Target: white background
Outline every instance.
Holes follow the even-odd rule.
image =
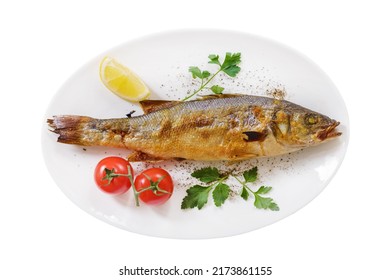
[[[213,266],[273,266],[274,274],[267,279],[389,279],[390,193],[388,160],[389,154],[389,112],[388,107],[390,54],[389,31],[390,21],[385,1],[234,1],[227,0],[199,1],[98,1],[3,1],[0,5],[0,51],[1,133],[0,256],[0,279],[131,279],[118,275],[118,270],[125,265],[129,267],[197,267],[209,269]],[[228,238],[205,240],[173,240],[147,237],[127,232],[104,223],[83,212],[63,195],[46,170],[41,153],[40,138],[44,112],[56,91],[67,78],[84,63],[104,51],[123,42],[143,35],[178,28],[221,28],[254,33],[282,42],[309,56],[331,77],[343,96],[350,114],[351,134],[349,149],[341,168],[324,192],[304,208],[288,218],[260,230]],[[237,276],[224,277],[200,277],[200,279],[241,279]],[[242,279],[256,278],[247,276]]]

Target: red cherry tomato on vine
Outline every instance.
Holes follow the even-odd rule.
[[[139,197],[144,203],[152,205],[157,205],[165,203],[171,196],[174,188],[172,179],[169,173],[163,169],[159,168],[152,168],[144,171],[136,177],[134,184],[137,191],[140,192]],[[143,192],[141,191],[146,188],[152,188]]]
[[[111,156],[112,157],[107,157],[101,160],[97,165],[94,172],[94,178],[97,185],[104,192],[117,195],[122,194],[129,190],[131,186],[131,182],[127,176],[115,176],[111,179],[107,178],[108,173],[122,174],[127,175],[128,173],[128,167],[130,167],[131,173],[133,177],[134,175],[133,170],[129,162],[123,158],[119,157]],[[107,171],[107,169],[111,171]]]

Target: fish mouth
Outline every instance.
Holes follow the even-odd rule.
[[[336,127],[341,123],[337,121],[335,121],[330,125],[325,127],[317,133],[317,138],[322,141],[332,138],[340,136],[342,133],[336,130]]]

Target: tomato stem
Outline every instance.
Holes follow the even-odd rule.
[[[131,171],[130,165],[128,165],[127,168],[128,172],[127,176],[129,179],[131,184],[132,190],[133,188],[134,196],[136,201],[136,205],[138,208],[139,204],[139,195],[135,189],[133,177]]]
[[[137,207],[140,206],[139,199],[139,195],[143,192],[148,190],[152,190],[156,195],[160,196],[166,194],[171,194],[171,193],[163,189],[159,188],[159,184],[165,177],[164,175],[155,182],[148,176],[145,173],[144,175],[149,181],[150,182],[150,186],[146,188],[144,188],[138,191],[136,190],[133,177],[131,171],[130,165],[127,166],[128,173],[126,174],[117,174],[114,169],[110,170],[111,169],[106,169],[106,175],[104,179],[111,181],[113,178],[121,176],[124,177],[128,177],[132,187]]]
[[[167,176],[161,176],[157,181],[153,181],[150,176],[146,175],[148,174],[143,174],[146,178],[147,179],[149,180],[150,186],[147,188],[142,189],[141,191],[148,190],[152,190],[155,195],[158,196],[162,196],[165,194],[173,194],[169,192],[160,188],[159,186],[160,182]]]

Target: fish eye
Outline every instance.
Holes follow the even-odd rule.
[[[318,117],[315,115],[313,114],[309,114],[305,116],[305,123],[309,125],[313,125],[317,123],[318,121]]]

